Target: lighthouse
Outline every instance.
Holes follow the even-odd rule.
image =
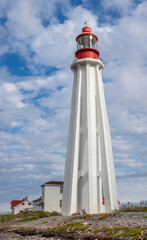
[[[75,53],[75,60],[71,65],[71,69],[74,74],[73,88],[71,106],[71,110],[66,159],[64,178],[64,186],[62,204],[62,214],[68,216],[74,213],[80,213],[84,212],[90,214],[110,212],[118,208],[117,192],[111,141],[109,125],[107,113],[102,78],[102,71],[104,68],[103,62],[99,59],[99,53],[97,49],[97,44],[98,40],[97,36],[93,34],[89,26],[84,26],[81,34],[77,36],[76,40],[77,44],[77,50]]]

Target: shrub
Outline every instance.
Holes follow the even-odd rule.
[[[118,227],[114,228],[106,228],[98,229],[96,232],[102,233],[100,232],[105,232],[108,237],[133,237],[133,239],[138,239],[140,237],[144,237],[144,234],[146,230],[146,228],[142,228],[138,227],[134,228],[122,227]]]
[[[66,231],[72,231],[70,232],[75,231],[82,231],[90,227],[88,226],[84,226],[79,222],[75,222],[77,223],[69,223],[65,225],[58,226],[52,229],[49,229],[49,231],[59,232]]]

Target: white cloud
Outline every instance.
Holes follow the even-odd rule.
[[[125,13],[130,11],[130,8],[134,6],[135,5],[134,0],[111,0],[112,1],[107,0],[103,0],[101,4],[106,10],[107,10],[111,9],[120,11],[121,13]]]
[[[136,9],[132,10],[129,15],[125,15],[117,21],[116,25],[112,25],[101,27],[99,35],[99,46],[101,46],[101,53],[104,60],[105,68],[103,75],[105,82],[105,90],[109,116],[113,142],[114,156],[116,163],[117,171],[121,172],[121,166],[123,170],[131,172],[131,167],[138,169],[146,168],[145,162],[146,160],[146,155],[140,150],[145,147],[147,126],[147,115],[146,101],[147,83],[145,79],[147,74],[146,67],[147,54],[146,41],[146,31],[144,31],[147,21],[144,9],[147,9],[147,4],[143,2],[138,5]]]
[[[23,40],[34,37],[39,34],[38,33],[39,31],[41,35],[41,29],[42,31],[40,19],[35,16],[35,11],[31,11],[34,10],[34,9],[32,5],[32,1],[25,0],[27,1],[16,1],[15,7],[11,8],[8,12],[7,14],[8,20],[7,24],[6,24],[9,30],[13,37],[15,36],[15,38],[19,40]]]

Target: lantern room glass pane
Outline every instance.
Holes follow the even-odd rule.
[[[91,48],[96,49],[97,47],[97,43],[96,45],[97,41],[96,38],[91,35],[84,35],[80,37],[79,36],[77,43],[77,48],[78,50],[84,48]]]

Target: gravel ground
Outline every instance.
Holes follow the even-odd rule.
[[[28,240],[46,240],[50,239],[50,240],[72,239],[87,240],[98,239],[96,240],[103,239],[128,239],[133,240],[133,237],[125,238],[126,237],[114,238],[106,237],[105,231],[99,234],[94,232],[104,227],[108,227],[112,228],[117,227],[127,227],[131,228],[138,227],[146,228],[146,232],[145,233],[146,237],[139,238],[139,240],[147,239],[147,217],[147,213],[140,212],[136,213],[130,212],[128,213],[120,213],[116,215],[106,216],[101,214],[97,215],[89,216],[89,215],[74,217],[69,217],[57,216],[40,219],[33,221],[26,222],[22,222],[19,220],[10,221],[5,223],[0,223],[0,240],[21,240],[19,239]],[[69,223],[73,223],[76,222],[80,222],[84,226],[88,226],[89,228],[83,231],[67,232],[52,232],[47,229],[52,228]]]

